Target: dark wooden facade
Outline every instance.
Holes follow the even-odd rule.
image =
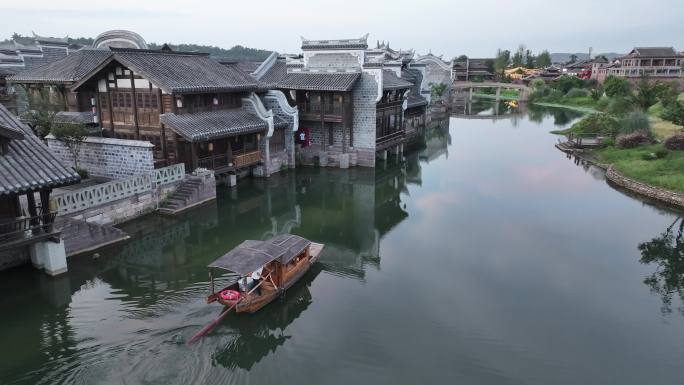
[[[160,121],[160,115],[167,113],[181,115],[240,108],[246,93],[212,92],[208,93],[166,94],[152,82],[118,63],[112,62],[78,89],[96,90],[97,109],[104,136],[113,138],[148,141],[154,145],[155,166],[159,167],[184,162],[188,171],[199,167],[208,168],[220,173],[256,164],[261,161],[261,155],[258,149],[258,134],[250,134],[205,141],[190,141],[175,132]]]
[[[352,92],[308,91],[299,90],[295,92],[295,99],[290,101],[292,105],[296,105],[299,111],[299,119],[305,126],[307,122],[320,124],[321,132],[325,133],[322,143],[324,148],[335,145],[334,138],[334,124],[341,125],[342,129],[342,150],[345,151],[349,147],[353,147],[354,141],[352,125],[353,111]]]
[[[403,108],[405,89],[397,90],[385,90],[381,99],[376,106],[376,150],[380,151],[402,142],[404,139],[405,133]]]

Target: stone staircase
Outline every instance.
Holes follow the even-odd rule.
[[[162,201],[159,207],[159,213],[167,215],[175,215],[186,210],[212,200],[216,198],[215,183],[213,172],[203,175],[198,175],[188,176],[178,187],[174,192],[170,193],[168,197]]]

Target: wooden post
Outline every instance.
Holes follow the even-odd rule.
[[[49,206],[50,196],[51,190],[41,190],[40,193],[41,205],[44,216],[45,215],[49,214],[50,210]],[[47,218],[43,220],[44,228],[47,233],[52,232],[52,221],[48,215]]]
[[[111,92],[109,86],[109,80],[107,76],[105,76],[105,80],[106,90],[108,109],[109,115],[110,131],[110,135],[115,138],[114,125],[113,116]]]
[[[191,158],[192,156],[191,162],[192,168],[191,172],[195,170],[198,166],[198,160],[197,156],[196,143],[194,142],[190,142],[191,148]]]
[[[134,125],[136,130],[136,139],[139,140],[140,138],[140,130],[138,120],[137,102],[136,87],[135,89],[134,75],[132,70],[128,70],[130,71],[130,77],[132,94],[133,104]]]

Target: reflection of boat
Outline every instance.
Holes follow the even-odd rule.
[[[226,306],[235,307],[236,312],[245,312],[252,313],[259,310],[285,291],[303,276],[320,255],[324,245],[317,243],[313,243],[304,238],[295,235],[283,234],[266,241],[259,241],[249,240],[245,241],[229,252],[209,265],[210,271],[212,294],[208,296],[207,303],[218,302]],[[261,270],[260,276],[256,279],[251,287],[240,290],[240,285],[236,282],[217,292],[214,289],[214,283],[212,269],[221,269],[236,273],[246,278],[255,272]]]

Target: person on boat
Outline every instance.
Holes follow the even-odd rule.
[[[242,277],[238,282],[241,291],[246,292],[250,291],[258,284],[262,277],[263,266],[252,273],[248,276]],[[256,290],[259,291],[259,289]]]

